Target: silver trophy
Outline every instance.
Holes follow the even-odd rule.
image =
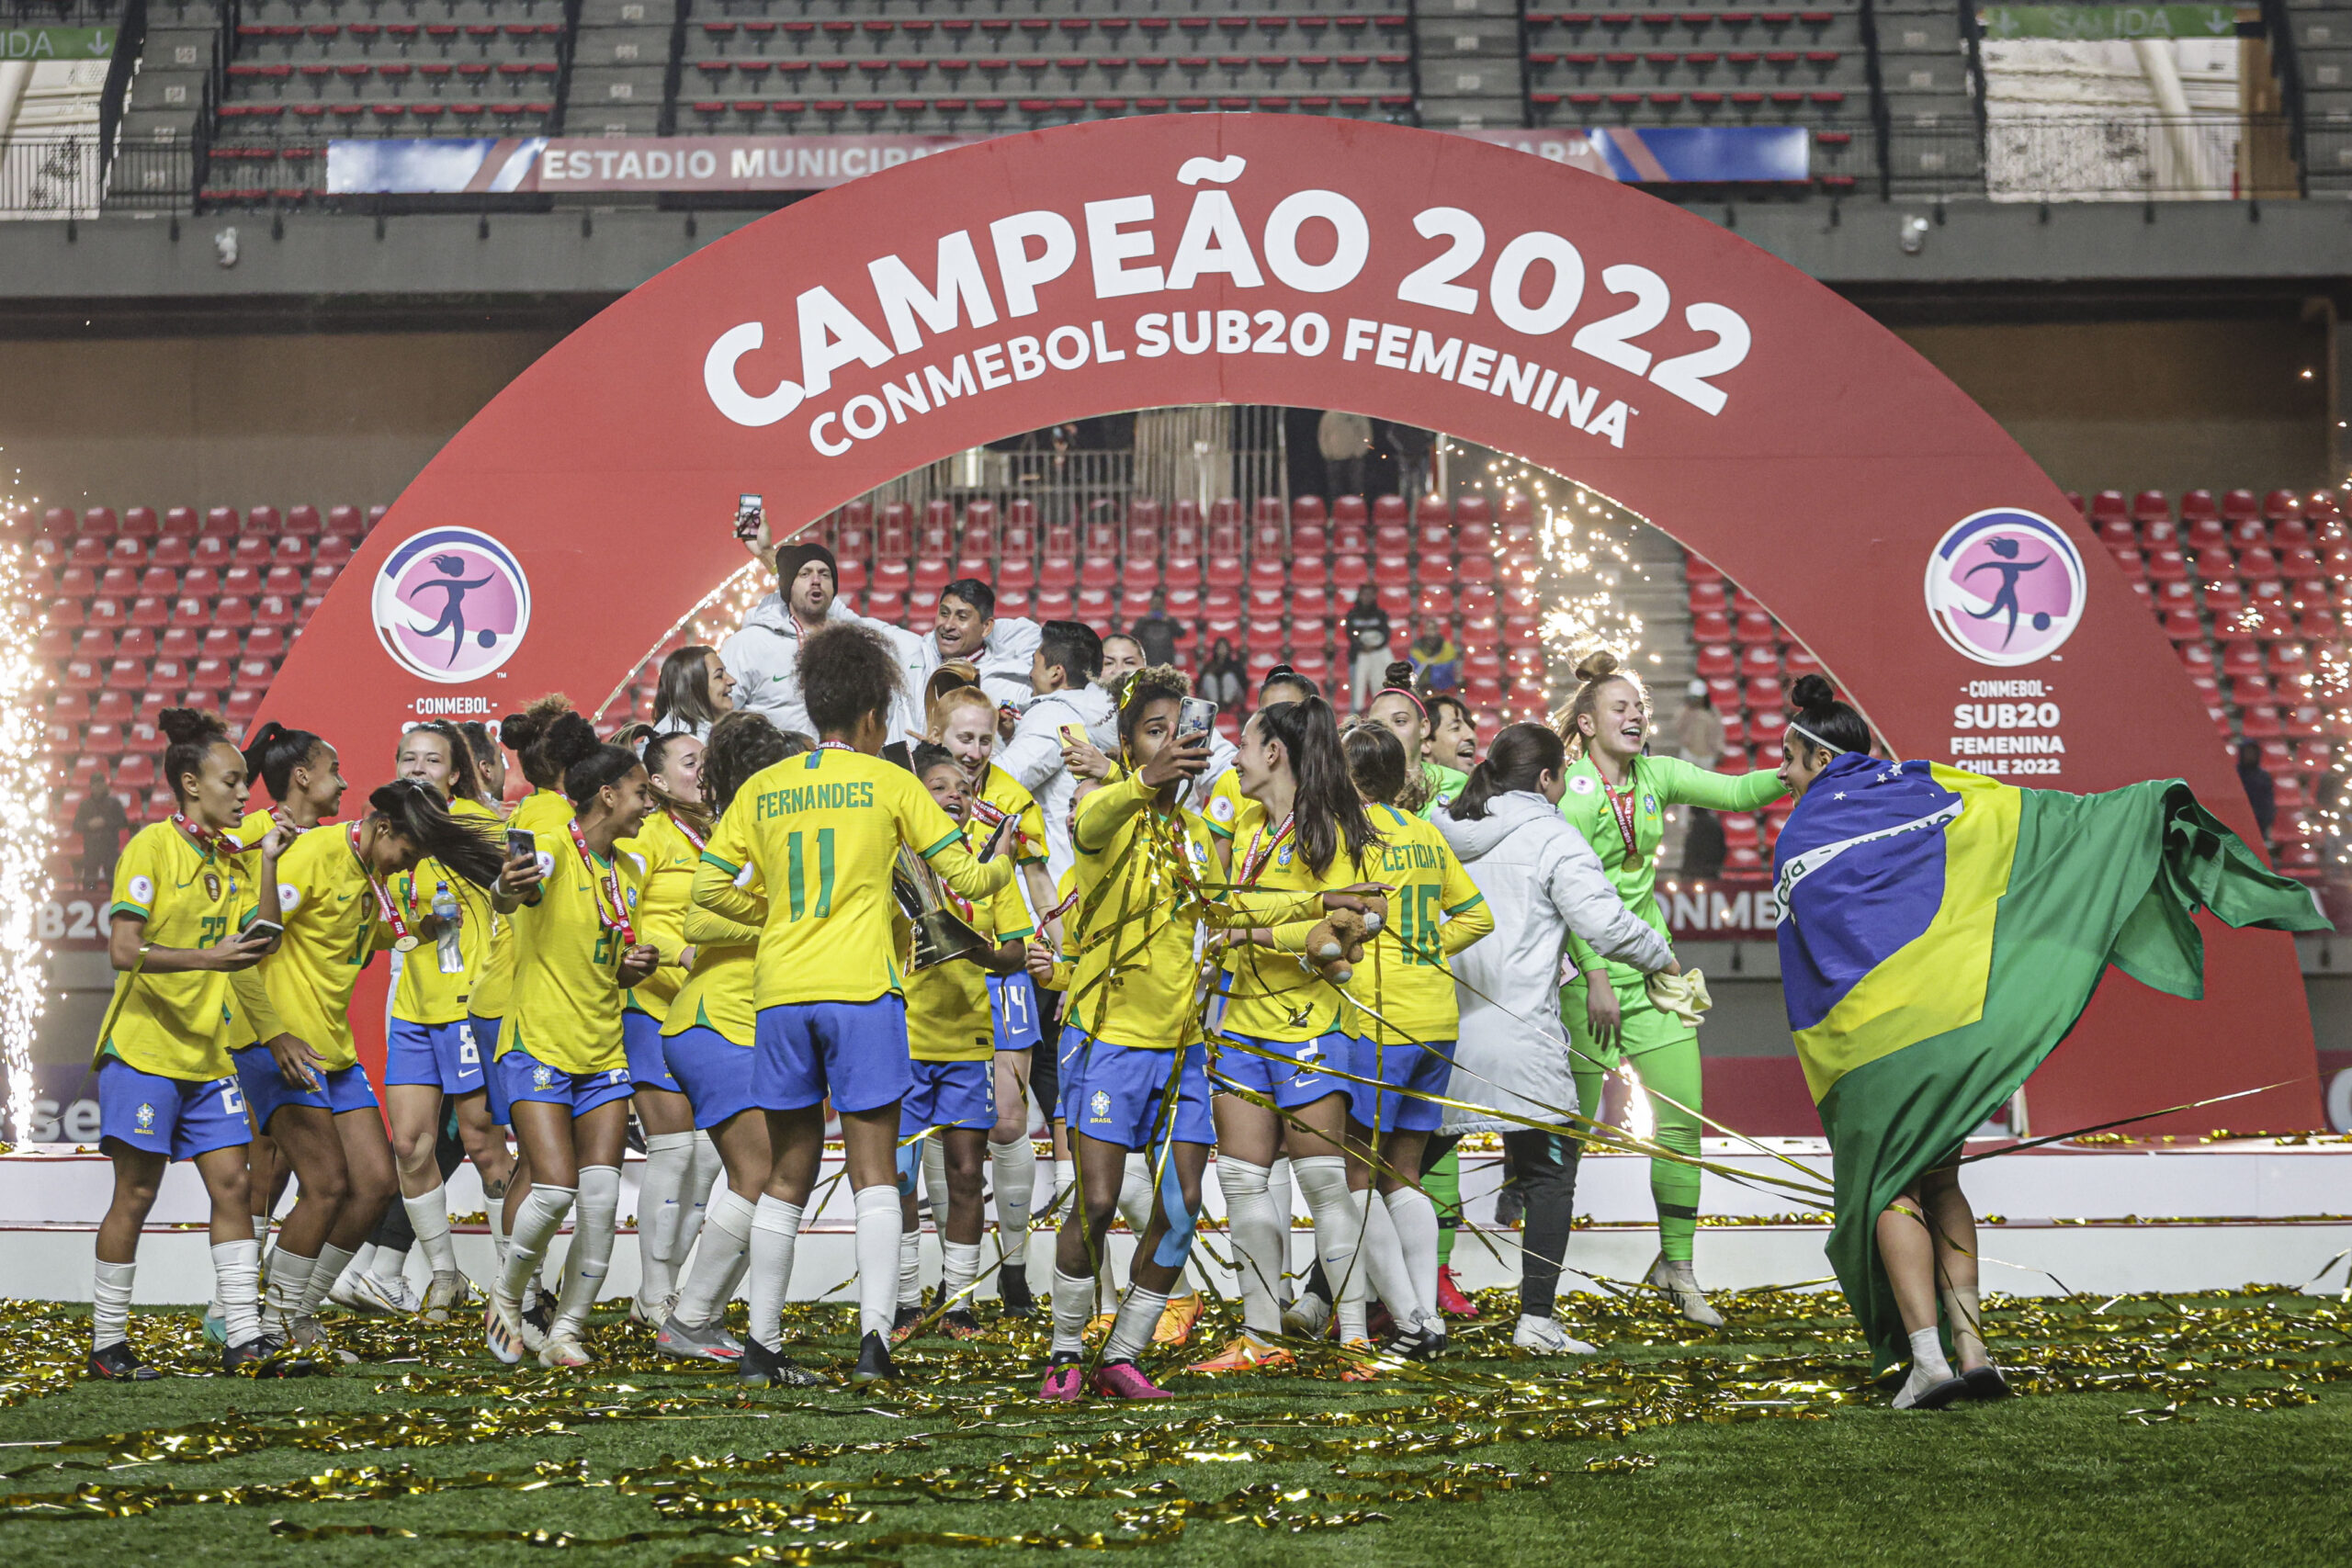
[[[892,892],[899,908],[913,926],[914,935],[910,972],[918,972],[958,959],[984,960],[991,950],[989,942],[949,906],[946,891],[936,872],[921,857],[901,843],[892,879]]]

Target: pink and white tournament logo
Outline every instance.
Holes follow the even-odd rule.
[[[1993,509],[1974,513],[1950,529],[1932,553],[1926,574],[1925,599],[1937,630],[1951,646],[1972,660],[1991,666],[2016,667],[2047,658],[2066,641],[2079,621],[2086,600],[2086,576],[2081,555],[2061,528],[2041,515],[2017,509]]]
[[[503,665],[520,645],[529,621],[530,592],[526,575],[512,552],[492,536],[466,527],[435,527],[414,536],[390,554],[375,579],[372,595],[373,621],[382,645],[397,663],[415,675],[440,683],[460,683],[481,679]]]

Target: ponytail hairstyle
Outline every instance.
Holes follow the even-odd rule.
[[[1319,685],[1312,679],[1299,672],[1287,663],[1275,665],[1261,681],[1258,694],[1260,705],[1269,705],[1267,693],[1278,687],[1287,686],[1301,693],[1300,700],[1321,696]]]
[[[760,771],[811,749],[804,737],[786,734],[764,715],[750,710],[739,710],[723,716],[714,726],[707,746],[701,784],[713,814],[722,814],[746,782]]]
[[[368,812],[412,846],[420,858],[431,858],[477,887],[489,888],[499,880],[506,852],[493,827],[453,816],[435,792],[418,780],[400,779],[376,788],[368,798]]]
[[[506,748],[517,753],[526,779],[536,788],[560,792],[563,785],[564,765],[543,751],[543,743],[559,717],[573,713],[570,699],[560,694],[551,694],[536,700],[521,713],[506,716],[501,722],[499,739]]]
[[[927,718],[951,693],[962,691],[979,691],[981,685],[978,666],[969,660],[955,660],[943,662],[927,680],[924,692],[924,706]],[[988,705],[993,716],[995,703],[989,698]]]
[[[431,719],[411,726],[408,734],[423,731],[441,736],[449,747],[452,765],[450,797],[452,803],[458,798],[480,800],[484,792],[483,780],[477,758],[467,736],[455,725],[446,720]]]
[[[1130,749],[1133,736],[1147,709],[1154,703],[1170,700],[1182,701],[1193,693],[1189,678],[1181,671],[1170,666],[1146,666],[1121,678],[1113,694],[1118,705],[1118,730],[1123,750]]]
[[[919,740],[913,746],[910,756],[910,770],[920,781],[928,772],[940,767],[953,767],[961,779],[963,773],[962,763],[944,747],[934,742]]]
[[[486,724],[479,720],[468,720],[457,727],[466,744],[471,758],[472,797],[481,804],[495,807],[497,803],[490,780],[493,768],[503,767],[503,753],[498,738]]]
[[[673,719],[689,728],[705,728],[720,716],[710,689],[708,660],[718,651],[707,645],[689,645],[666,655],[659,670],[654,724]]]
[[[560,769],[563,793],[576,811],[584,810],[604,788],[616,784],[644,764],[628,749],[600,741],[590,720],[574,711],[557,714],[544,734],[534,744],[531,754]]]
[[[275,802],[285,803],[290,785],[290,772],[306,762],[324,743],[320,736],[306,730],[288,729],[274,719],[264,723],[243,750],[249,779],[260,781]]]
[[[1808,674],[1796,680],[1789,688],[1789,699],[1797,710],[1789,726],[1789,735],[1818,750],[1870,755],[1873,742],[1869,727],[1854,708],[1837,698],[1831,683],[1821,674]]]
[[[1348,730],[1343,741],[1349,771],[1357,790],[1369,802],[1394,806],[1408,785],[1408,766],[1402,742],[1389,727],[1374,722],[1358,722]]]
[[[1646,726],[1651,715],[1649,692],[1634,671],[1622,664],[1617,652],[1602,647],[1585,657],[1575,668],[1578,687],[1567,706],[1555,720],[1571,761],[1582,757],[1587,746],[1577,721],[1591,716],[1598,725],[1597,702],[1600,689],[1613,680],[1627,682],[1635,693]]]
[[[633,720],[619,726],[608,739],[609,743],[642,755],[655,733],[654,727],[649,722]]]
[[[1261,708],[1255,717],[1263,736],[1283,745],[1295,778],[1294,818],[1299,852],[1313,874],[1322,876],[1343,847],[1351,859],[1361,858],[1378,837],[1352,782],[1331,706],[1318,696],[1300,702],[1273,704]]]
[[[1419,717],[1425,739],[1430,727],[1429,706],[1422,695],[1414,687],[1414,670],[1409,660],[1394,660],[1385,667],[1381,688],[1374,694],[1372,705],[1387,695],[1398,695],[1411,705]],[[1410,815],[1419,815],[1428,805],[1434,792],[1434,784],[1417,756],[1407,756],[1405,784],[1397,795],[1385,797],[1385,802]]]
[[[164,708],[158,718],[158,727],[168,741],[163,758],[164,773],[176,802],[185,807],[190,797],[182,785],[185,776],[199,773],[213,746],[229,743],[226,722],[219,713],[185,707]]]
[[[1506,726],[1498,735],[1486,758],[1475,764],[1465,785],[1447,809],[1456,820],[1478,820],[1488,816],[1492,798],[1500,794],[1538,791],[1544,774],[1565,772],[1568,759],[1566,746],[1559,733],[1542,725],[1522,722]]]
[[[1426,726],[1429,716],[1428,705],[1423,695],[1415,686],[1416,673],[1410,660],[1391,661],[1385,668],[1381,687],[1374,697],[1393,694],[1405,697],[1420,715]]]
[[[933,734],[944,734],[953,714],[958,707],[970,706],[984,710],[987,715],[987,727],[993,734],[996,725],[997,703],[974,682],[942,686],[942,676],[959,666],[949,663],[934,674],[929,684],[933,694],[926,704],[926,724]]]

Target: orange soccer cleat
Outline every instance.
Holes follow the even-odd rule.
[[[1180,1347],[1187,1343],[1194,1327],[1204,1313],[1204,1304],[1200,1295],[1196,1292],[1172,1298],[1165,1305],[1154,1331],[1153,1339],[1156,1344]]]
[[[1272,1370],[1295,1365],[1295,1359],[1291,1352],[1278,1346],[1268,1345],[1245,1332],[1231,1341],[1216,1356],[1186,1368],[1189,1372],[1216,1374]]]

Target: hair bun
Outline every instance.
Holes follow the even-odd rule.
[[[592,723],[578,712],[567,711],[556,716],[547,727],[537,744],[540,755],[558,772],[568,771],[571,765],[594,753],[602,744]]]
[[[1797,679],[1789,689],[1790,699],[1801,711],[1823,709],[1836,702],[1835,691],[1830,682],[1821,674],[1806,674]]]
[[[505,749],[519,752],[526,749],[539,738],[543,728],[541,719],[537,716],[526,713],[505,715],[498,723],[497,738]]]
[[[1414,681],[1414,668],[1410,660],[1392,660],[1385,668],[1383,679],[1384,686],[1410,690]]]
[[[188,744],[209,739],[226,739],[226,722],[218,715],[208,711],[187,707],[169,707],[162,711],[157,719],[158,728],[169,742],[175,744]]]
[[[1611,677],[1621,671],[1621,660],[1616,652],[1607,648],[1600,648],[1587,655],[1576,667],[1573,674],[1580,683],[1589,683]]]

